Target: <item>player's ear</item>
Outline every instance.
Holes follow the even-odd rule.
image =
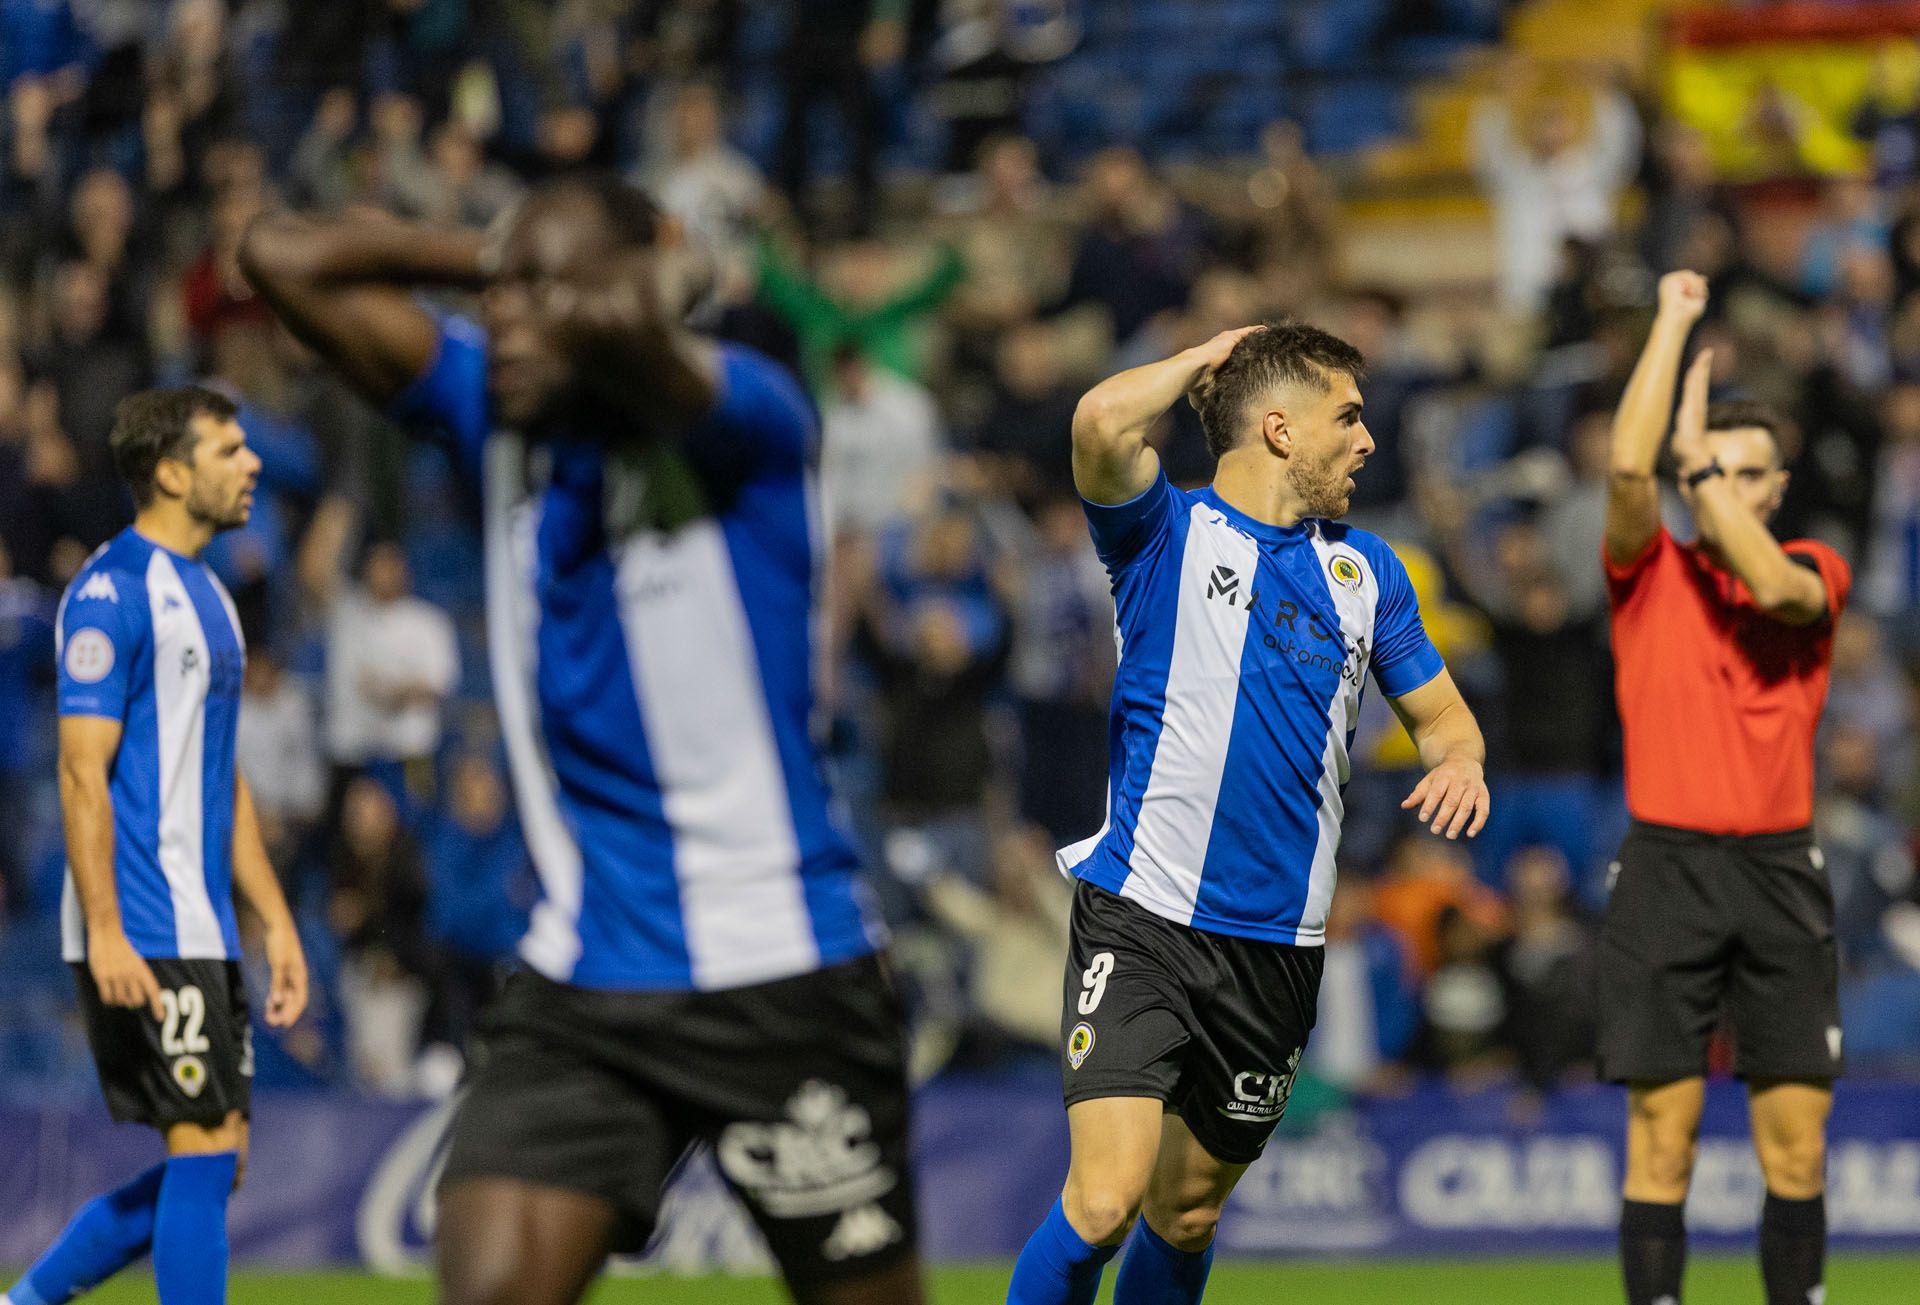
[[[1262,417],[1262,435],[1269,449],[1281,456],[1290,456],[1292,445],[1292,433],[1284,409],[1268,409]]]
[[[192,474],[188,465],[184,460],[172,457],[161,457],[156,464],[153,473],[153,482],[159,494],[173,498],[186,498],[191,484]]]

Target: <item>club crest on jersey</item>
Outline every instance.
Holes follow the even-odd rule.
[[[173,1062],[171,1072],[177,1086],[189,1099],[197,1099],[207,1084],[207,1072],[203,1061],[197,1056],[189,1054],[178,1057]]]
[[[65,671],[74,681],[84,684],[96,683],[104,679],[113,667],[115,658],[114,647],[110,638],[101,630],[89,627],[75,632],[68,642],[64,658]]]
[[[1071,1068],[1077,1071],[1085,1061],[1092,1050],[1095,1040],[1095,1033],[1091,1025],[1083,1021],[1077,1024],[1070,1032],[1067,1044],[1067,1057]]]
[[[1344,554],[1335,554],[1328,563],[1329,570],[1333,579],[1350,592],[1358,593],[1363,581],[1363,575],[1357,562],[1351,557]]]

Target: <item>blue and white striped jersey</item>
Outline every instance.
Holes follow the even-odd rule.
[[[1159,916],[1204,930],[1299,945],[1320,945],[1333,889],[1350,750],[1368,670],[1391,697],[1414,690],[1440,674],[1443,662],[1425,633],[1405,568],[1384,541],[1364,531],[1316,518],[1285,528],[1257,521],[1224,502],[1211,488],[1189,493],[1172,487],[1163,474],[1149,490],[1123,505],[1085,504],[1097,551],[1113,579],[1120,657],[1111,708],[1109,813],[1103,830],[1058,854],[1063,870],[1136,902]]]
[[[55,626],[60,652],[58,699],[62,716],[100,716],[122,721],[124,733],[110,773],[115,843],[115,878],[124,928],[133,949],[147,958],[236,959],[240,954],[232,890],[231,860],[235,790],[234,750],[246,653],[231,597],[205,563],[169,551],[128,527],[94,553],[63,594]],[[68,961],[85,960],[86,928],[69,871],[63,895],[63,954]]]
[[[851,847],[830,815],[831,798],[811,735],[816,603],[822,564],[811,475],[818,428],[804,395],[779,366],[750,349],[723,345],[717,410],[673,446],[623,447],[603,439],[552,439],[535,446],[492,426],[485,386],[485,333],[468,318],[445,318],[435,362],[395,405],[400,420],[443,431],[466,469],[480,478],[485,504],[490,661],[520,816],[543,888],[520,954],[551,979],[604,990],[723,989],[785,978],[873,952],[880,940]]]

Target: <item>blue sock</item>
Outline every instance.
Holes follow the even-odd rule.
[[[153,1238],[153,1266],[161,1305],[225,1305],[228,1252],[226,1212],[238,1165],[236,1152],[174,1156],[167,1163],[159,1198]]]
[[[59,1237],[8,1295],[14,1305],[60,1305],[89,1290],[146,1252],[152,1238],[156,1205],[165,1165],[156,1165],[117,1189],[101,1194],[79,1209]]]
[[[1029,1239],[1018,1258],[1009,1288],[1007,1305],[1091,1305],[1097,1293],[1105,1264],[1119,1251],[1119,1246],[1094,1246],[1084,1242],[1065,1217],[1061,1201],[1057,1199],[1042,1224]]]
[[[1213,1243],[1200,1252],[1183,1251],[1173,1246],[1154,1232],[1143,1217],[1138,1222],[1118,1272],[1113,1305],[1196,1305],[1201,1300],[1213,1257]]]

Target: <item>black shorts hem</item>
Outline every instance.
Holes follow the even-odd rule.
[[[1063,1091],[1064,1103],[1069,1106],[1088,1100],[1123,1098],[1144,1098],[1157,1100],[1170,1108],[1175,1085],[1136,1078],[1115,1078],[1078,1080]]]
[[[1195,1127],[1195,1116],[1175,1109],[1171,1112],[1179,1115],[1188,1131],[1208,1155],[1225,1165],[1251,1165],[1262,1156],[1278,1119],[1271,1121],[1265,1131],[1261,1133],[1257,1141],[1250,1141],[1245,1147],[1233,1145],[1220,1133],[1208,1126]]]
[[[1814,1070],[1783,1069],[1770,1066],[1749,1066],[1735,1065],[1734,1077],[1749,1084],[1755,1080],[1776,1080],[1786,1082],[1813,1082],[1830,1084],[1845,1075],[1844,1066],[1837,1068],[1829,1064]]]
[[[450,1188],[469,1182],[504,1181],[564,1192],[602,1202],[614,1212],[615,1222],[609,1237],[608,1252],[615,1255],[637,1255],[645,1250],[657,1225],[658,1209],[648,1214],[636,1209],[631,1202],[579,1180],[535,1171],[531,1166],[520,1169],[496,1156],[484,1161],[469,1161],[456,1167],[450,1164],[444,1168],[436,1184],[436,1201],[443,1203]]]
[[[1706,1066],[1700,1065],[1683,1068],[1663,1067],[1651,1070],[1643,1070],[1637,1067],[1618,1068],[1602,1065],[1599,1076],[1602,1081],[1622,1086],[1638,1084],[1665,1085],[1693,1078],[1706,1078],[1708,1074]]]
[[[917,1238],[909,1238],[868,1256],[837,1263],[801,1263],[790,1267],[780,1264],[776,1255],[777,1274],[786,1283],[797,1286],[810,1286],[859,1281],[890,1270],[907,1259],[918,1254]]]

